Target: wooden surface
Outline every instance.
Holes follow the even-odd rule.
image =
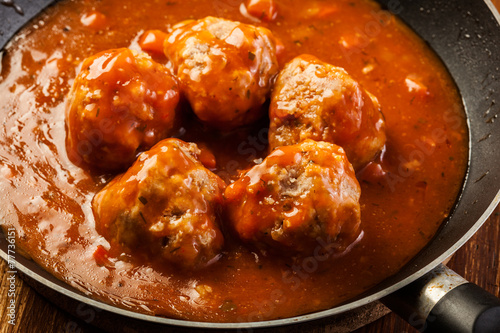
[[[11,332],[34,333],[43,332],[88,333],[97,333],[101,331],[67,314],[50,303],[38,294],[17,276],[15,284],[16,302],[15,308],[16,316],[16,326],[8,325],[8,308],[9,277],[7,263],[0,259],[0,278],[1,282],[0,297],[0,333]],[[500,205],[483,226],[452,258],[448,266],[467,279],[499,297],[500,295],[500,271],[499,266],[500,258]],[[418,333],[418,331],[392,313],[355,331],[355,333],[396,332]],[[307,331],[313,333],[332,332],[332,328],[312,324]],[[495,5],[500,9],[500,0],[492,0]]]
[[[16,309],[17,323],[14,327],[7,324],[7,305],[8,295],[7,266],[4,261],[0,260],[1,297],[0,312],[1,333],[8,332],[56,332],[87,333],[100,331],[72,317],[54,306],[36,293],[20,279],[16,278]],[[500,297],[500,271],[499,267],[500,245],[500,205],[483,226],[452,258],[448,266],[470,281],[475,283],[496,295]],[[395,332],[409,332],[414,333],[418,332],[392,313],[356,331],[356,333]],[[331,328],[316,325],[312,325],[308,331],[312,333],[331,332]]]

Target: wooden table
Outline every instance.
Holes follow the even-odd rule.
[[[8,325],[7,309],[8,303],[8,268],[6,262],[0,259],[0,278],[1,282],[0,297],[0,333],[10,332],[35,333],[39,332],[48,333],[56,332],[73,333],[97,333],[101,331],[67,314],[47,301],[20,279],[16,279],[16,326]],[[467,279],[499,297],[500,297],[500,207],[499,205],[482,227],[452,258],[448,266]],[[418,331],[392,313],[360,329],[354,333],[397,332],[418,333]],[[329,328],[313,326],[308,332],[312,333],[328,332]],[[496,7],[500,9],[500,0],[492,0]]]
[[[17,323],[15,327],[6,324],[7,320],[6,304],[8,288],[7,273],[7,264],[0,259],[1,298],[0,309],[0,332],[61,332],[82,333],[99,332],[99,331],[72,317],[51,304],[33,290],[21,279],[16,279],[16,292],[17,300],[16,305]],[[500,207],[499,205],[482,227],[452,258],[448,266],[472,282],[477,284],[495,295],[500,296]],[[356,333],[395,332],[412,332],[417,333],[417,331],[392,313],[356,331]],[[309,332],[314,333],[325,332],[329,329],[313,326]]]

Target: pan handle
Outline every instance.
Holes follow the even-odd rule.
[[[384,304],[418,330],[426,333],[437,332],[442,333],[446,332],[461,333],[500,333],[500,299],[474,284],[469,282],[447,267],[441,264],[418,280],[390,295],[381,300]]]

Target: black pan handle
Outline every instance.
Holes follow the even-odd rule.
[[[496,333],[500,332],[500,299],[474,284],[467,281],[444,265],[440,265],[413,283],[382,299],[383,303],[418,330],[427,333]]]

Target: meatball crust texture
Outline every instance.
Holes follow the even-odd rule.
[[[310,55],[300,55],[284,66],[278,77],[271,97],[269,143],[271,149],[281,146],[295,144],[308,138],[313,140],[330,142],[343,147],[354,168],[358,170],[375,158],[378,153],[383,149],[386,140],[385,129],[385,122],[376,98],[368,93],[341,68],[325,63]]]
[[[177,139],[165,139],[150,150],[141,154],[136,162],[123,174],[116,177],[94,197],[93,206],[97,231],[112,244],[119,245],[129,252],[139,252],[186,269],[197,269],[205,266],[219,254],[224,242],[219,225],[219,220],[225,184],[219,177],[204,167],[197,159],[201,153],[195,143],[187,143]]]
[[[66,121],[67,135],[66,144],[69,158],[78,165],[85,164],[105,170],[118,170],[128,168],[134,161],[138,153],[151,147],[174,132],[176,126],[178,105],[180,96],[177,80],[165,67],[155,62],[145,54],[139,54],[128,49],[124,48],[104,51],[86,59],[70,90],[66,107]]]
[[[229,186],[224,193],[229,221],[232,227],[242,240],[261,249],[271,248],[286,253],[293,254],[312,255],[319,244],[329,244],[331,250],[342,251],[356,240],[360,232],[360,187],[353,170],[341,147],[325,142],[318,142],[308,139],[298,144],[277,148],[260,164],[253,167],[238,180]]]
[[[269,29],[213,17],[207,17],[200,20],[182,23],[177,25],[165,41],[164,48],[165,53],[173,65],[174,72],[178,77],[181,83],[181,89],[189,101],[194,112],[200,120],[218,129],[229,130],[252,123],[263,115],[262,106],[270,94],[270,90],[279,69],[276,54],[276,41]]]

